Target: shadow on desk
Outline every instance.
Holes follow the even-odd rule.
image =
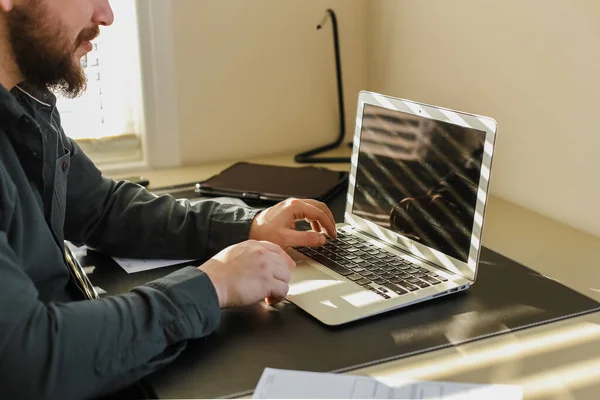
[[[187,350],[173,364],[147,378],[160,397],[175,398],[220,397],[242,393],[250,394],[265,367],[314,371],[345,371],[426,352],[598,310],[598,303],[484,247],[482,254],[478,280],[468,291],[430,301],[338,327],[330,327],[322,324],[289,302],[272,307],[262,303],[247,307],[223,311],[220,328],[205,339],[189,341]],[[91,280],[112,294],[126,292],[136,286],[165,275],[182,266],[175,266],[128,275],[108,257],[90,251],[85,260],[85,265],[96,265]]]

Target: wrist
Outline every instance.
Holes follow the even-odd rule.
[[[260,210],[254,217],[250,228],[248,240],[260,240],[259,236],[260,236],[258,232],[259,232],[260,228],[259,223],[259,217],[264,210]]]
[[[201,266],[197,268],[205,273],[208,277],[216,293],[220,309],[221,308],[225,308],[227,303],[227,293],[226,289],[213,274],[206,271]]]

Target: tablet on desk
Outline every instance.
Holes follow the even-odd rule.
[[[345,186],[348,180],[348,173],[316,167],[290,167],[266,165],[244,162],[240,162],[231,166],[220,173],[202,182],[196,184],[196,191],[203,196],[224,196],[241,198],[245,200],[281,201],[291,197],[300,198],[309,198],[323,201],[327,200]]]

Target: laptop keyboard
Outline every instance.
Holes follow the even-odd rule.
[[[425,268],[414,264],[394,254],[369,243],[361,238],[338,231],[337,238],[328,240],[325,245],[318,247],[297,247],[296,250],[300,252],[353,282],[388,299],[390,291],[400,295],[426,288],[448,280]]]

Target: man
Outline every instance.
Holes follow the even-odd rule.
[[[206,202],[196,206],[178,204],[171,196],[156,197],[135,184],[105,179],[74,141],[65,136],[50,88],[74,97],[86,87],[79,60],[92,48],[90,42],[99,32],[98,25],[110,25],[114,18],[107,0],[0,0],[0,398],[82,398],[95,397],[120,390],[174,359],[184,349],[186,340],[210,334],[218,324],[221,308],[248,305],[266,298],[270,304],[284,298],[294,263],[282,248],[297,245],[315,246],[324,243],[321,227],[331,236],[335,236],[334,220],[326,205],[315,201],[288,200],[264,211]],[[120,256],[212,258],[198,268],[188,267],[122,295],[80,302],[67,290],[69,277],[62,246],[64,239],[86,244],[107,253]],[[296,219],[307,219],[317,232],[296,232],[293,225]]]

